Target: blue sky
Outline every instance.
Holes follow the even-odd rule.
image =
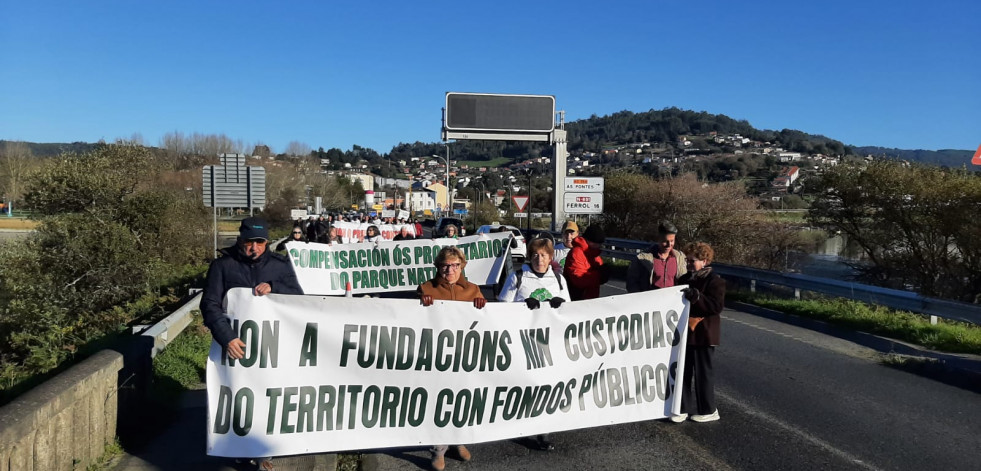
[[[111,140],[140,132],[147,144],[156,145],[164,132],[219,133],[250,143],[261,141],[281,152],[293,139],[316,147],[349,149],[353,143],[387,153],[397,142],[438,142],[441,109],[446,91],[553,95],[568,121],[625,110],[638,112],[672,106],[727,115],[766,129],[791,128],[839,139],[847,144],[930,149],[975,149],[981,142],[981,1],[888,1],[609,1],[518,2],[404,1],[393,2],[107,1],[68,2],[0,0],[0,139],[55,142]]]

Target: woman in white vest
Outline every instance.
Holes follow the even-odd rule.
[[[527,244],[526,262],[520,270],[510,275],[505,282],[497,300],[504,302],[523,302],[532,310],[539,310],[544,302],[553,309],[559,308],[566,300],[570,299],[567,282],[561,273],[552,269],[551,263],[554,257],[554,248],[550,239],[536,238]],[[542,450],[553,450],[554,447],[546,434],[536,436],[535,445]]]

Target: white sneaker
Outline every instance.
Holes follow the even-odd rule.
[[[672,415],[670,418],[671,421],[675,423],[681,423],[688,419],[688,414],[681,414],[679,415]]]
[[[721,418],[717,409],[712,414],[704,415],[691,415],[691,419],[696,422],[708,422],[717,421]]]

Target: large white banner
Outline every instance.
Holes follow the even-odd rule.
[[[675,380],[683,370],[688,308],[678,287],[563,304],[558,310],[547,306],[531,312],[523,303],[490,303],[479,311],[468,302],[439,301],[426,308],[415,300],[273,295],[258,297],[239,287],[228,292],[227,308],[233,327],[246,344],[246,358],[236,361],[223,357],[221,348],[213,343],[207,367],[209,407],[208,455],[235,457],[274,456],[373,448],[483,442],[551,432],[662,418],[680,409],[680,395],[673,394]]]
[[[490,285],[496,282],[505,263],[511,263],[509,247],[510,233],[491,233],[452,239],[415,240],[329,245],[325,244],[298,242],[287,242],[286,249],[300,284],[306,294],[335,295],[344,294],[349,281],[354,295],[390,291],[408,291],[433,278],[436,274],[434,259],[443,246],[457,246],[463,251],[467,259],[464,275],[468,281],[480,285]]]
[[[366,234],[367,228],[373,225],[377,227],[382,238],[386,240],[391,240],[400,233],[401,229],[405,227],[410,235],[416,236],[414,224],[373,224],[369,222],[358,222],[336,221],[331,224],[337,229],[338,235],[344,243],[357,243],[362,241]]]

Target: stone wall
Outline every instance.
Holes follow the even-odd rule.
[[[117,389],[124,363],[122,354],[109,350],[103,350],[0,408],[0,471],[39,471],[85,469],[103,454],[106,445],[116,437],[119,400]]]

